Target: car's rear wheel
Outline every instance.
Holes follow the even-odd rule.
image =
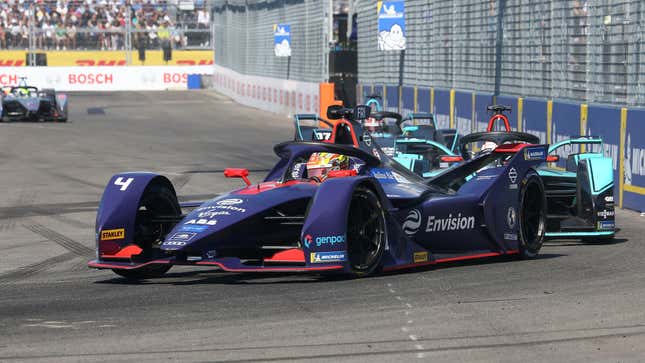
[[[381,263],[387,240],[386,222],[384,210],[376,193],[368,188],[361,186],[356,188],[351,200],[348,214],[347,237],[348,259],[352,275],[356,277],[361,277],[369,275],[379,271],[381,267]]]
[[[540,250],[544,241],[546,221],[546,200],[543,183],[538,175],[530,172],[524,180],[522,190],[521,188],[519,217],[520,227],[519,240],[520,244],[519,247],[520,257],[525,258],[532,258],[536,257]]]
[[[170,187],[162,183],[153,183],[147,187],[140,200],[135,222],[135,230],[134,239],[137,245],[142,248],[141,258],[150,259],[154,257],[155,251],[159,244],[167,234],[173,227],[173,223],[160,223],[156,221],[161,216],[178,216],[182,213],[175,194]],[[166,273],[172,266],[155,264],[129,270],[117,269],[112,270],[119,275],[131,279],[141,279],[159,277]]]

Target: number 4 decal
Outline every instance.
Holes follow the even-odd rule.
[[[123,177],[119,177],[115,180],[114,185],[120,186],[120,191],[124,191],[127,189],[134,179],[135,178],[128,178],[124,180],[124,178]]]

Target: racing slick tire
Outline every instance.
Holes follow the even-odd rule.
[[[364,277],[379,272],[381,268],[381,262],[387,241],[387,234],[385,213],[378,195],[374,191],[367,187],[363,186],[358,186],[354,191],[350,203],[347,220],[347,242],[348,260],[350,268],[350,274],[354,277]]]
[[[544,186],[542,180],[535,172],[531,171],[526,176],[522,183],[522,188],[520,194],[519,227],[519,254],[520,258],[527,259],[535,258],[538,254],[544,241],[546,226],[546,198]]]
[[[149,259],[155,255],[153,249],[158,248],[158,244],[173,227],[172,223],[159,223],[154,221],[155,218],[162,216],[178,216],[182,213],[175,194],[170,187],[163,183],[153,182],[146,189],[140,199],[135,222],[135,235],[134,239],[139,247],[143,250],[140,256]],[[166,273],[173,266],[164,264],[153,264],[144,266],[140,268],[127,270],[121,269],[112,269],[116,274],[129,279],[142,279],[160,277]]]

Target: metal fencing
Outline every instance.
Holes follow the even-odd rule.
[[[328,70],[328,30],[330,26],[329,15],[332,10],[332,0],[222,0],[216,2],[213,15],[216,64],[226,67],[243,74],[311,82],[319,82],[327,78]],[[290,57],[275,57],[274,52],[274,25],[288,23],[291,28],[291,36],[292,52]]]
[[[407,48],[404,52],[379,52],[377,46],[377,3],[371,0],[355,0],[358,19],[359,82],[363,84],[377,84],[448,88],[533,97],[566,99],[589,102],[645,107],[645,0],[455,0],[445,1],[405,0]]]

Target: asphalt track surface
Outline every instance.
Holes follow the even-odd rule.
[[[239,106],[224,98],[208,92],[162,92],[148,93],[73,94],[70,100],[71,117],[68,124],[0,123],[0,183],[3,192],[0,204],[0,361],[244,361],[494,361],[609,362],[644,361],[645,352],[645,218],[634,212],[620,211],[616,214],[621,231],[612,244],[584,244],[574,241],[547,242],[538,259],[527,261],[503,258],[446,265],[357,280],[328,279],[315,276],[222,273],[210,268],[174,267],[166,277],[131,284],[110,272],[87,269],[86,262],[93,256],[95,211],[105,183],[116,172],[131,170],[153,170],[169,175],[185,200],[200,200],[239,185],[240,181],[223,179],[221,171],[228,166],[250,168],[256,180],[276,161],[271,146],[294,135],[290,120]]]

